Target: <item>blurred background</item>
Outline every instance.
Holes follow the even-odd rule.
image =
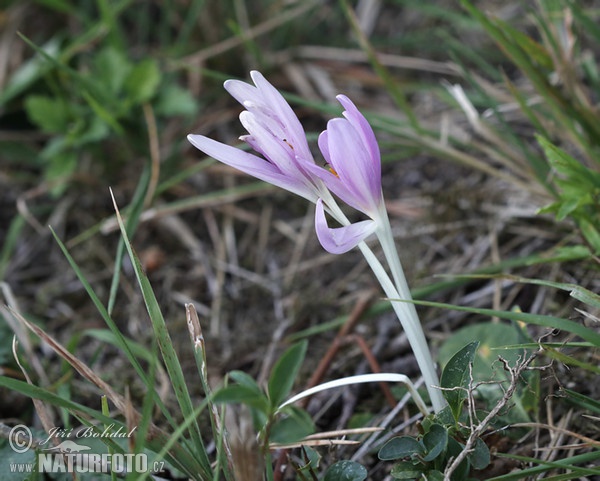
[[[598,78],[593,75],[598,52],[594,31],[582,32],[597,15],[584,1],[569,14],[561,2],[474,1],[481,16],[451,0],[362,0],[358,1],[230,0],[64,0],[4,1],[0,3],[0,277],[4,301],[64,343],[118,390],[128,387],[134,399],[143,397],[144,389],[118,353],[99,333],[105,325],[51,233],[50,225],[125,335],[144,346],[153,346],[153,335],[130,261],[119,252],[119,235],[109,189],[128,222],[129,235],[154,288],[185,371],[193,366],[183,305],[192,302],[199,313],[207,342],[209,373],[218,382],[226,371],[241,369],[262,380],[281,346],[293,338],[310,338],[309,356],[303,369],[308,376],[347,315],[366,296],[374,305],[355,331],[366,339],[384,369],[416,376],[418,371],[399,325],[381,299],[375,280],[358,253],[335,256],[323,252],[313,231],[313,207],[302,200],[210,160],[187,144],[187,133],[203,134],[233,146],[244,132],[237,118],[242,108],[222,89],[227,78],[248,79],[249,70],[258,69],[287,97],[307,131],[318,163],[317,134],[341,111],[334,98],[340,92],[350,97],[371,121],[383,152],[384,192],[401,258],[416,296],[454,304],[551,314],[589,322],[590,318],[573,313],[569,293],[503,279],[453,279],[450,275],[506,272],[565,283],[574,282],[596,291],[597,216],[591,204],[537,211],[557,200],[562,187],[553,183],[552,170],[533,134],[546,134],[593,171],[598,135],[594,120]],[[84,402],[98,394],[34,338],[30,353],[40,360],[39,382]],[[480,322],[483,316],[428,307],[419,309],[435,354],[453,332]],[[350,345],[331,366],[330,377],[366,372],[368,367],[359,349]],[[0,318],[0,365],[6,375],[22,378],[11,353],[12,328]],[[33,411],[23,396],[1,389],[0,418],[27,417]],[[377,412],[383,406],[379,393],[356,411],[348,410],[338,419],[339,405],[317,422],[342,426],[352,414]],[[588,371],[570,372],[570,382],[587,391]],[[559,83],[536,84],[536,72],[563,74]],[[509,31],[514,52],[492,34]],[[462,84],[471,99],[466,101],[449,86]],[[561,115],[582,117],[574,128]],[[553,105],[555,88],[566,102]],[[533,339],[547,332],[533,327]]]

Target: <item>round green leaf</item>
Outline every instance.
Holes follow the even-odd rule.
[[[366,468],[360,464],[352,461],[339,461],[330,466],[325,475],[324,481],[362,481],[366,479],[368,474]]]
[[[161,73],[157,62],[152,59],[144,59],[133,67],[125,81],[125,90],[130,101],[134,104],[141,104],[151,99],[157,91],[161,80]]]
[[[491,461],[489,449],[485,443],[481,438],[477,438],[474,448],[474,450],[467,456],[473,468],[477,470],[485,469],[489,465]]]
[[[423,443],[427,452],[426,456],[422,459],[426,462],[432,461],[445,451],[448,443],[448,434],[445,428],[437,423],[431,426],[429,431],[423,438]]]
[[[421,454],[425,452],[425,448],[420,442],[410,436],[394,437],[386,443],[379,451],[378,456],[380,460],[395,460],[409,457],[417,454]]]

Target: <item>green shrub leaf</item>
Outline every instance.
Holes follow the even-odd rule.
[[[66,104],[60,99],[37,95],[29,95],[25,101],[25,108],[29,119],[39,127],[44,133],[66,133],[68,129],[69,119],[69,111]]]
[[[442,454],[446,450],[448,442],[448,434],[446,429],[442,426],[438,424],[434,424],[423,438],[423,444],[427,452],[426,456],[422,459],[426,462],[432,461]]]
[[[491,461],[490,452],[488,446],[479,438],[477,438],[474,449],[468,456],[470,462],[472,467],[477,470],[485,469],[489,465]]]
[[[473,341],[465,346],[450,359],[444,369],[441,378],[441,385],[444,389],[443,393],[451,409],[456,421],[458,421],[462,409],[462,405],[467,395],[466,389],[468,388],[470,378],[469,375],[470,366],[473,363],[477,349],[479,345],[479,341]]]
[[[421,454],[425,453],[425,447],[420,442],[413,438],[408,436],[402,436],[390,439],[379,451],[378,456],[380,460],[396,460],[410,457],[416,454]]]
[[[403,461],[405,462],[400,462],[394,465],[390,473],[393,478],[398,479],[405,479],[409,480],[414,479],[420,479],[423,472],[419,467],[408,461]]]
[[[324,481],[362,481],[366,479],[368,474],[366,468],[357,462],[349,461],[339,461],[330,466],[325,475]]]

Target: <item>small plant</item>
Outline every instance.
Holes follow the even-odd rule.
[[[344,108],[343,117],[329,121],[328,128],[319,136],[319,147],[327,163],[325,168],[316,164],[311,153],[304,130],[291,108],[278,91],[257,71],[251,73],[255,86],[236,80],[226,81],[225,88],[247,109],[240,114],[240,120],[248,132],[242,139],[263,157],[220,143],[201,135],[189,135],[188,139],[196,147],[216,159],[251,175],[297,194],[316,204],[315,229],[321,245],[331,253],[340,254],[358,246],[388,297],[394,299],[411,300],[411,295],[395,246],[381,188],[381,159],[378,145],[372,128],[350,99],[342,95],[337,97]],[[409,302],[394,302],[392,305],[405,331],[425,380],[430,399],[436,413],[445,407],[445,402],[438,388],[438,378],[415,307]],[[380,242],[391,272],[391,278],[364,240],[374,233]],[[370,218],[363,221],[351,223],[338,205],[332,194]],[[329,228],[326,212],[342,226]]]
[[[476,437],[468,449],[465,445],[465,439],[469,438],[469,430],[462,426],[463,405],[471,390],[471,370],[479,342],[472,342],[455,354],[446,365],[441,378],[442,388],[448,405],[442,412],[425,418],[419,427],[420,432],[419,436],[402,436],[390,439],[378,452],[379,459],[385,461],[395,461],[391,474],[395,479],[462,480],[467,479],[471,469],[482,470],[490,464],[490,453],[488,447],[480,437]],[[452,466],[452,476],[446,478],[443,473]],[[459,463],[455,461],[466,450],[467,454]]]

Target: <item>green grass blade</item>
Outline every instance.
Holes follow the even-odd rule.
[[[161,353],[179,405],[185,420],[194,419],[190,422],[189,433],[199,458],[198,460],[202,468],[201,476],[205,479],[211,477],[212,473],[208,457],[195,416],[192,401],[185,380],[182,368],[175,351],[157,300],[150,283],[129,240],[126,229],[113,196],[114,204],[120,229],[135,272]]]
[[[84,414],[97,420],[108,424],[113,423],[124,426],[121,422],[115,420],[103,415],[101,411],[98,411],[55,394],[48,390],[28,383],[24,381],[19,380],[3,376],[0,376],[0,386],[19,393],[33,399],[37,399],[55,406]]]
[[[532,476],[546,472],[553,468],[573,470],[578,475],[574,477],[582,477],[586,475],[600,475],[600,469],[577,468],[576,464],[591,462],[600,459],[600,449],[592,452],[567,458],[563,460],[553,462],[540,460],[523,456],[511,455],[500,453],[495,454],[502,458],[515,459],[527,463],[531,463],[538,464],[538,466],[521,470],[504,475],[488,479],[488,481],[514,481],[526,479]]]
[[[589,122],[587,115],[583,115],[557,88],[550,84],[547,74],[552,67],[552,61],[543,47],[522,33],[513,28],[508,24],[497,19],[488,18],[468,0],[461,0],[462,4],[469,12],[482,26],[490,36],[502,49],[510,60],[514,63],[533,84],[536,90],[544,99],[546,103],[552,110],[553,117],[557,120],[558,124],[568,129],[570,133],[584,149],[588,152],[587,141],[580,131],[579,123],[591,135],[595,132],[597,127]]]
[[[426,301],[411,301],[418,305],[454,310],[492,317],[495,317],[532,324],[544,326],[566,331],[579,336],[585,340],[590,342],[597,346],[600,346],[600,334],[580,324],[561,318],[552,316],[510,311],[503,311],[491,309],[467,307],[449,304]],[[410,302],[408,301],[390,299],[394,302]]]
[[[100,300],[63,243],[51,227],[50,228],[51,232],[71,267],[106,324],[114,336],[115,345],[122,350],[144,384],[147,386],[151,384],[150,380],[148,379],[145,371],[142,367],[134,354],[133,349],[128,341],[122,334],[105,307]],[[166,420],[175,428],[176,424],[163,402],[154,390],[149,390],[155,400]]]
[[[475,274],[471,275],[457,276],[459,278],[486,279],[500,279],[513,281],[519,283],[535,285],[554,288],[568,292],[570,296],[594,308],[600,309],[600,296],[591,291],[576,284],[570,283],[563,283],[538,279],[527,278],[523,277],[505,274],[492,275]]]
[[[140,178],[132,199],[130,213],[127,219],[127,231],[129,236],[132,236],[139,223],[140,216],[143,209],[145,196],[149,185],[151,168],[147,165]],[[112,279],[109,293],[108,308],[108,312],[112,313],[116,299],[119,283],[122,263],[125,252],[125,244],[123,239],[121,238],[118,245],[115,260]]]
[[[577,404],[599,415],[600,415],[600,401],[591,398],[575,391],[568,389],[564,388],[563,390],[567,395],[573,403]]]

